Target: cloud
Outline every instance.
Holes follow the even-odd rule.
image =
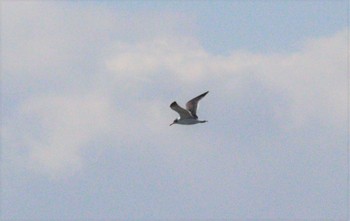
[[[108,102],[101,97],[91,95],[80,97],[56,96],[43,96],[31,98],[21,105],[21,112],[26,119],[36,119],[35,123],[38,130],[34,134],[30,129],[26,134],[29,138],[28,146],[31,150],[29,156],[30,167],[45,173],[53,177],[59,176],[63,172],[73,173],[80,169],[82,165],[81,152],[80,148],[88,145],[91,140],[109,126],[109,119],[112,114]]]
[[[13,4],[4,4],[4,33],[2,43],[3,51],[4,95],[14,99],[6,101],[12,108],[5,112],[4,128],[12,133],[22,142],[18,149],[26,149],[27,154],[23,155],[29,169],[51,177],[62,177],[83,170],[84,166],[83,152],[93,140],[102,138],[112,141],[114,149],[126,146],[136,146],[143,149],[143,144],[151,137],[164,146],[172,143],[161,136],[166,134],[166,127],[176,115],[167,106],[174,99],[187,98],[208,89],[211,91],[201,114],[214,124],[224,123],[223,116],[228,119],[238,119],[247,113],[247,110],[239,110],[237,99],[256,108],[266,107],[266,111],[279,129],[297,130],[306,126],[315,120],[338,130],[346,116],[346,31],[341,31],[332,36],[313,39],[309,39],[300,50],[289,54],[258,54],[247,51],[233,51],[227,55],[217,55],[205,50],[190,29],[196,26],[192,20],[187,23],[186,16],[179,14],[158,14],[154,16],[144,12],[141,17],[130,17],[127,13],[113,14],[111,10],[100,8],[86,8],[78,13],[73,6],[68,12],[62,7],[53,7],[51,3],[37,3]],[[270,103],[260,103],[252,93],[259,92]],[[216,136],[234,143],[239,143],[221,133]],[[189,135],[182,131],[176,131],[175,134],[190,139]],[[10,140],[11,134],[4,137],[6,143]],[[202,143],[203,148],[210,148],[208,144]],[[164,19],[162,23],[157,22],[160,17]],[[26,29],[28,23],[35,24]],[[19,126],[27,130],[16,130]],[[169,154],[177,154],[169,150]],[[19,123],[14,126],[11,122]]]
[[[306,42],[302,50],[286,56],[273,57],[268,60],[262,61],[259,64],[262,76],[261,80],[267,85],[286,94],[290,100],[290,107],[286,110],[285,117],[298,125],[306,123],[313,118],[330,123],[334,126],[341,125],[346,117],[346,113],[347,87],[345,83],[347,78],[346,63],[347,63],[346,46],[347,44],[346,29],[337,33],[333,36],[310,40]]]
[[[232,51],[223,56],[204,49],[196,35],[196,18],[172,11],[132,11],[91,3],[13,2],[8,1],[2,4],[2,107],[1,143],[2,147],[3,218],[17,219],[30,218],[35,219],[52,218],[101,219],[180,218],[185,219],[218,218],[257,219],[266,218],[314,219],[343,218],[346,213],[346,168],[347,48],[347,33],[344,29],[331,35],[300,40],[300,49],[287,53],[255,53],[246,50]],[[198,115],[209,123],[192,126],[168,126],[177,115],[168,106],[174,99],[183,106],[188,99],[207,90],[211,91],[201,103]]]
[[[208,53],[197,43],[169,41],[165,39],[156,39],[152,41],[141,42],[140,44],[126,44],[116,50],[116,55],[107,61],[107,68],[111,69],[111,74],[118,80],[126,78],[132,82],[154,82],[166,74],[172,81],[174,86],[179,85],[195,88],[201,85],[214,85],[222,90],[224,96],[234,93],[240,93],[242,89],[237,89],[241,83],[247,80],[263,85],[268,90],[278,93],[281,99],[287,100],[288,106],[275,105],[274,110],[281,120],[283,119],[289,122],[286,126],[300,127],[313,118],[330,123],[334,126],[340,125],[346,117],[346,71],[347,58],[346,53],[346,31],[343,30],[333,36],[310,40],[306,42],[301,50],[290,54],[255,54],[243,51],[233,52],[227,56],[222,56]],[[137,86],[138,90],[143,90],[142,86]]]

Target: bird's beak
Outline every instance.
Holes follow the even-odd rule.
[[[172,123],[168,126],[171,126],[175,123]]]

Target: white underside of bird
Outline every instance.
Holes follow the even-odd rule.
[[[187,119],[182,119],[180,117],[176,119],[178,120],[177,121],[176,124],[189,125],[191,125],[199,123],[204,123],[208,121],[204,120],[200,120],[191,118]],[[172,125],[175,123],[173,122],[171,125]]]

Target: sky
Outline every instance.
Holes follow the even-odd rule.
[[[348,1],[75,1],[6,1],[1,1],[1,168],[1,220],[224,220],[347,220],[349,216],[349,157],[348,72],[349,58]],[[206,91],[211,91],[201,102],[197,115],[208,123],[187,126],[179,125],[168,126],[179,115],[168,107],[174,100],[183,106],[190,99]]]

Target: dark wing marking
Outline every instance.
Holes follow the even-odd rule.
[[[191,112],[191,113],[197,120],[198,116],[196,114],[199,104],[198,106],[199,101],[210,91],[208,91],[192,99],[186,103],[186,109]]]
[[[186,118],[192,118],[192,117],[191,113],[187,110],[181,107],[174,101],[170,106],[170,108],[177,112],[180,116],[180,117],[185,119]]]

